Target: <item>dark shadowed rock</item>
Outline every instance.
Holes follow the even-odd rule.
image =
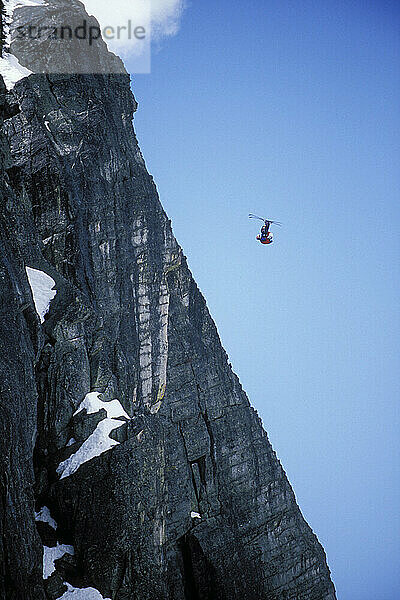
[[[42,583],[42,549],[34,521],[33,468],[33,453],[37,427],[37,407],[38,399],[35,378],[35,364],[40,337],[39,320],[31,305],[29,288],[26,282],[22,261],[13,238],[13,230],[17,217],[12,207],[22,202],[12,191],[6,169],[11,163],[4,134],[0,133],[0,282],[0,597],[9,600],[28,600],[45,599]],[[7,99],[3,81],[0,76],[0,125],[4,117],[15,112]]]

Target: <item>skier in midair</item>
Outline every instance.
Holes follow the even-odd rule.
[[[275,224],[280,225],[279,222],[266,219],[257,216],[249,213],[249,218],[256,218],[263,221],[264,225],[261,228],[261,232],[256,238],[260,243],[265,244],[271,244],[273,241],[273,235],[271,231],[270,233],[270,228],[271,224]]]

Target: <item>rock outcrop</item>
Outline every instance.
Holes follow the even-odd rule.
[[[0,543],[0,597],[9,600],[56,599],[74,588],[95,588],[105,598],[120,600],[233,600],[335,600],[335,594],[322,547],[303,518],[291,488],[258,417],[229,364],[204,299],[194,281],[148,173],[131,124],[136,107],[128,75],[33,75],[18,82],[7,98],[1,83],[0,98],[4,122],[1,140],[0,289],[1,406]],[[117,60],[99,40],[96,49],[102,63]],[[83,5],[75,1],[68,4],[83,14]],[[46,571],[42,581],[42,544]]]

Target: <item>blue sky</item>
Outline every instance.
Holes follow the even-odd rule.
[[[399,331],[398,291],[400,158],[399,143],[400,41],[400,4],[383,0],[221,1],[216,2],[188,2],[178,34],[153,46],[152,74],[133,76],[133,89],[140,106],[134,124],[148,166],[195,277],[206,298],[233,366],[260,415],[294,488],[302,511],[324,546],[340,600],[398,600],[400,587],[399,536]],[[259,224],[246,218],[249,212],[280,220],[284,227],[275,229],[275,243],[265,248],[255,241]]]

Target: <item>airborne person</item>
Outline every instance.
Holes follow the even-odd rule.
[[[261,228],[261,233],[255,237],[260,243],[265,244],[271,244],[273,241],[273,234],[269,231],[271,224],[281,225],[279,222],[265,219],[249,213],[249,218],[256,218],[264,222],[264,224]]]

